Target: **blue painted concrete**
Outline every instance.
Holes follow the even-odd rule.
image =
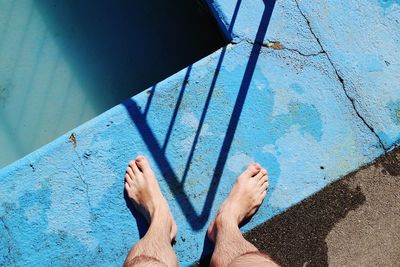
[[[252,1],[240,1],[236,3],[222,0],[210,2],[226,32],[232,31],[234,42],[158,84],[155,90],[142,93],[75,129],[77,144],[73,145],[68,139],[71,132],[2,170],[0,177],[1,228],[0,258],[2,264],[78,265],[120,266],[131,245],[139,239],[139,231],[123,197],[123,176],[128,161],[138,154],[148,155],[179,227],[175,249],[183,265],[197,261],[202,252],[206,228],[239,173],[253,160],[269,168],[270,182],[270,193],[257,214],[243,229],[245,231],[283,211],[348,173],[378,157],[390,146],[400,140],[396,137],[400,132],[393,110],[397,109],[398,91],[389,89],[379,98],[377,87],[381,90],[394,86],[400,81],[397,74],[387,79],[385,67],[375,62],[379,55],[392,55],[391,68],[398,70],[397,56],[389,50],[378,48],[373,57],[364,56],[363,63],[354,67],[352,72],[341,70],[353,59],[352,50],[358,38],[364,37],[361,32],[355,33],[354,40],[341,41],[342,35],[333,36],[330,26],[345,27],[358,12],[360,20],[370,27],[370,40],[375,34],[382,43],[382,31],[387,29],[386,43],[398,43],[395,34],[389,34],[396,22],[369,24],[371,10],[377,9],[375,16],[380,17],[383,22],[389,11],[378,11],[381,2],[355,3],[337,12],[338,3],[334,5],[288,1]],[[381,72],[383,84],[369,83],[370,70]],[[328,20],[331,11],[337,25]],[[333,44],[340,44],[341,49],[334,49]],[[383,114],[378,113],[381,108],[387,109]],[[387,8],[397,9],[397,4]],[[363,85],[358,87],[356,81]]]
[[[324,49],[330,57],[339,74],[343,79],[343,84],[349,95],[354,101],[357,109],[366,122],[372,127],[381,140],[386,149],[397,143],[400,138],[399,109],[400,93],[399,74],[400,66],[398,61],[400,50],[400,29],[399,25],[400,17],[400,2],[392,0],[372,0],[360,6],[359,1],[347,1],[338,6],[334,1],[326,2],[307,3],[307,1],[299,1],[299,5],[305,16],[309,18],[310,24]],[[325,12],[317,12],[321,9]],[[316,12],[320,15],[315,15]]]

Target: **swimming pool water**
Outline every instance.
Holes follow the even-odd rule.
[[[95,6],[92,1],[82,1],[28,0],[24,1],[2,0],[0,7],[0,168],[22,157],[66,132],[163,79],[223,46],[225,41],[208,9],[196,1],[130,1],[126,0],[110,1],[97,1]]]

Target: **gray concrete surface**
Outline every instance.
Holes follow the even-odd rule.
[[[285,212],[262,224],[246,234],[246,238],[253,243],[260,249],[267,252],[280,263],[285,266],[400,266],[400,147],[354,173],[350,174]]]

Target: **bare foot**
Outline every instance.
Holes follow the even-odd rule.
[[[170,238],[171,242],[175,239],[177,232],[177,226],[170,212],[168,204],[161,192],[159,185],[147,159],[143,156],[139,156],[134,160],[130,161],[129,165],[127,168],[125,176],[125,188],[129,197],[140,209],[138,209],[145,213],[143,214],[149,221],[151,223],[155,221],[163,224],[163,227],[169,227],[170,231]]]
[[[215,218],[210,224],[208,231],[208,235],[209,239],[215,242],[217,231],[216,226],[217,222],[222,220],[232,222],[238,225],[246,219],[252,216],[257,210],[262,203],[266,195],[268,187],[268,180],[267,171],[258,164],[254,163],[247,168],[241,175],[239,175],[229,195],[225,200],[219,209]]]

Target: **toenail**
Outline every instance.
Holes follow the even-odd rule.
[[[252,165],[258,169],[262,168],[261,167],[258,163],[255,163]]]
[[[139,162],[145,158],[143,156],[139,156],[136,158],[136,162]]]

